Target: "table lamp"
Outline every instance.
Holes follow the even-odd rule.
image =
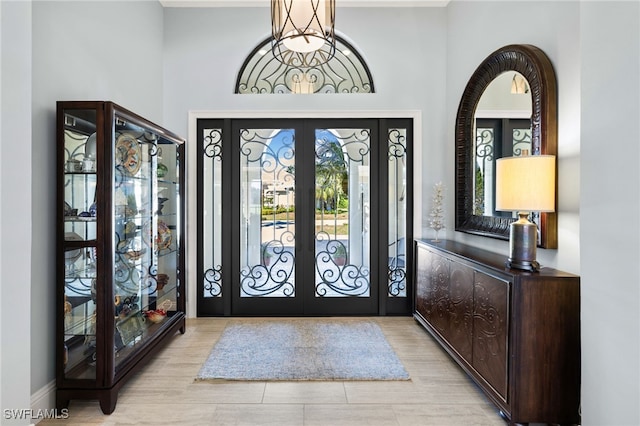
[[[505,265],[510,268],[532,271],[538,271],[540,266],[536,259],[537,237],[537,226],[528,220],[529,213],[533,211],[542,212],[555,212],[556,165],[555,156],[547,155],[507,157],[496,160],[496,209],[503,211],[514,211],[518,212],[519,219],[510,225],[510,255]]]

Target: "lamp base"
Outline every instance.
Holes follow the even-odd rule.
[[[537,237],[537,226],[528,220],[528,212],[519,212],[519,219],[510,225],[510,255],[505,264],[508,268],[525,270],[534,272],[539,271],[540,266],[536,259]]]
[[[505,261],[505,265],[507,268],[525,270],[533,272],[538,272],[540,269],[540,264],[535,260],[531,261],[513,260],[510,258]]]

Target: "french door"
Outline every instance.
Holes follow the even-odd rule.
[[[373,315],[389,313],[409,313],[411,295],[408,288],[406,241],[410,234],[407,181],[407,144],[410,120],[402,120],[403,127],[385,120],[343,119],[247,120],[202,120],[198,123],[201,151],[199,162],[200,191],[199,244],[199,315]]]

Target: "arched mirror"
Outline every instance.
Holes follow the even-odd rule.
[[[555,75],[550,59],[538,48],[531,45],[509,45],[495,51],[485,59],[475,71],[464,90],[457,114],[455,134],[456,146],[456,165],[455,226],[457,231],[509,240],[509,225],[516,219],[511,213],[496,211],[494,202],[495,196],[495,161],[500,157],[524,155],[557,155],[557,100]],[[544,213],[532,212],[532,219],[539,227],[538,246],[544,248],[557,248],[557,221],[555,213]]]

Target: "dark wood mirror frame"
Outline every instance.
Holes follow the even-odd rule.
[[[455,188],[455,229],[462,232],[507,240],[509,239],[509,226],[515,219],[490,216],[473,215],[474,185],[474,137],[473,133],[475,111],[482,94],[489,84],[499,75],[508,71],[516,71],[522,74],[529,83],[532,99],[531,133],[532,137],[532,155],[557,155],[557,94],[555,72],[549,59],[541,49],[531,45],[521,44],[502,47],[487,57],[474,72],[463,93],[457,114],[455,132],[456,177]],[[557,217],[555,213],[536,213],[535,221],[540,229],[539,248],[557,248]]]

